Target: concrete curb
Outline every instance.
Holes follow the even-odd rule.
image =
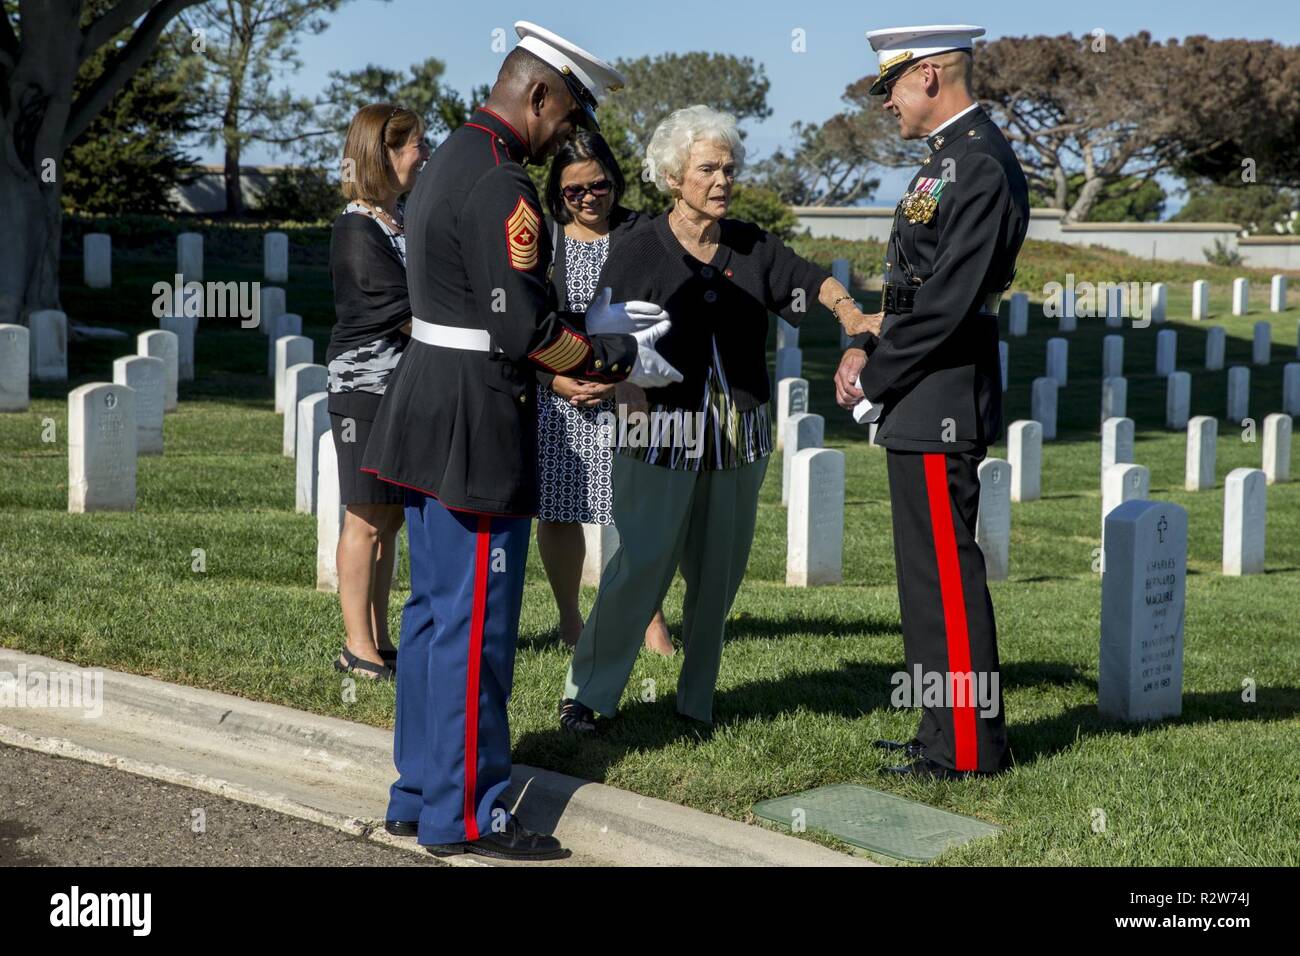
[[[23,672],[102,681],[102,714],[93,717],[71,707],[29,706],[0,708],[0,742],[102,765],[270,809],[394,847],[424,853],[414,840],[391,837],[381,826],[393,773],[391,731],[210,691],[99,668],[85,668],[0,647],[0,681]],[[508,798],[524,822],[532,828],[555,833],[574,854],[560,865],[724,866],[848,866],[873,864],[798,838],[543,769],[516,764]],[[451,865],[486,865],[482,857],[446,857]]]

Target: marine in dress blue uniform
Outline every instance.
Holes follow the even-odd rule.
[[[889,93],[884,106],[898,111],[908,137],[908,109],[917,110],[936,89],[917,86],[937,83],[959,94],[947,102],[962,103],[930,129],[925,141],[931,151],[897,208],[887,248],[882,331],[854,338],[837,374],[837,391],[864,350],[869,356],[858,377],[861,404],[854,412],[859,421],[878,421],[876,441],[887,450],[900,607],[908,674],[944,674],[947,697],[941,706],[924,705],[919,729],[911,742],[876,741],[885,749],[903,751],[914,762],[890,769],[899,773],[944,778],[999,772],[1008,762],[994,615],[982,553],[974,537],[979,495],[978,465],[1002,431],[997,301],[1011,281],[1029,220],[1027,183],[1017,159],[1002,133],[950,74],[965,67],[980,26],[897,27],[866,34],[879,57],[879,74],[871,94]],[[945,65],[910,81],[910,105],[891,90],[932,57],[944,57]],[[980,701],[970,691],[982,682],[996,699]]]
[[[546,274],[551,258],[550,239],[542,227],[541,202],[523,165],[544,159],[576,124],[594,125],[598,98],[623,80],[609,65],[554,34],[522,21],[516,27],[522,42],[507,58],[487,103],[432,154],[406,204],[409,285],[413,315],[412,341],[391,377],[366,450],[363,469],[404,488],[413,591],[403,611],[399,645],[394,759],[399,777],[391,788],[386,824],[390,832],[413,836],[436,852],[476,852],[491,856],[549,858],[563,853],[555,838],[529,832],[500,803],[512,771],[507,716],[530,526],[536,507],[535,371],[601,381],[622,381],[639,361],[638,340],[630,334],[584,334],[559,313]]]

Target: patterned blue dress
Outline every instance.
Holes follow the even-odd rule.
[[[538,385],[538,442],[539,520],[551,522],[573,522],[612,525],[612,450],[598,428],[597,417],[603,412],[614,413],[616,401],[612,396],[594,407],[576,408],[547,387]],[[583,313],[595,295],[597,282],[609,250],[609,235],[588,243],[565,235],[565,301],[561,307],[567,311]]]

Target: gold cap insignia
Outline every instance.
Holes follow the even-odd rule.
[[[909,50],[902,52],[883,61],[880,65],[880,73],[883,74],[898,64],[906,62],[913,57],[913,52]]]

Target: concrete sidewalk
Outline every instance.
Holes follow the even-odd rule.
[[[56,660],[0,648],[0,681],[13,681],[17,674],[102,675],[103,713],[91,718],[81,709],[45,706],[0,707],[0,742],[100,764],[267,808],[390,845],[423,853],[414,840],[390,837],[381,826],[393,773],[391,731],[100,668],[80,668]],[[873,864],[801,839],[546,770],[516,764],[509,799],[523,822],[532,829],[555,833],[574,853],[569,860],[544,865],[743,866],[848,866]],[[485,857],[447,857],[452,865],[486,865]]]

